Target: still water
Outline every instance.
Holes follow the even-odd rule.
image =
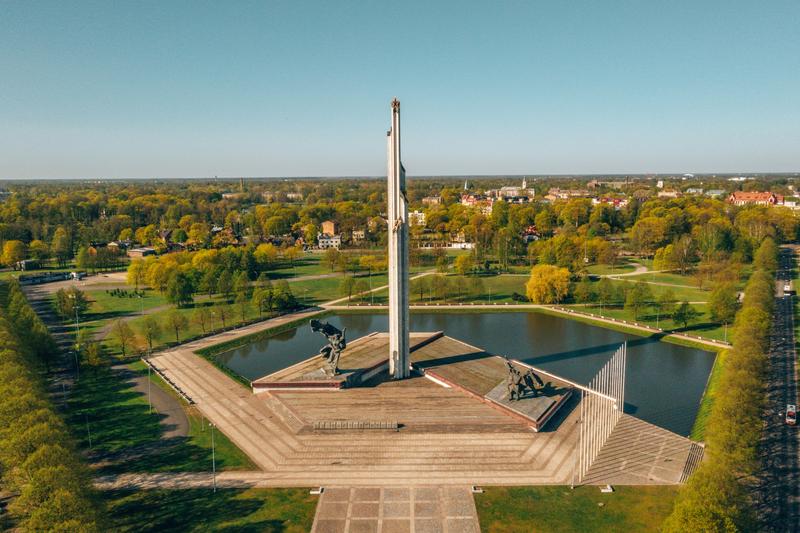
[[[628,341],[625,412],[683,435],[689,435],[714,359],[713,353],[634,336],[561,318],[535,313],[508,313],[463,314],[455,313],[411,313],[411,331],[443,331],[449,336],[498,354],[518,359],[577,382],[587,384],[624,340]],[[306,326],[221,354],[220,360],[237,373],[252,380],[279,370],[314,355],[324,343],[324,338]],[[345,314],[326,318],[330,323],[340,328],[347,327],[347,339],[353,340],[371,332],[388,330],[388,317],[384,314]]]

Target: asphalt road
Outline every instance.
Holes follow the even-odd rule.
[[[800,427],[785,425],[786,404],[797,404],[796,346],[794,336],[793,295],[784,293],[784,283],[792,279],[795,266],[794,250],[785,246],[781,251],[776,287],[776,307],[771,335],[769,357],[770,365],[767,383],[767,405],[761,454],[764,466],[763,476],[761,480],[759,509],[766,531],[783,532],[800,532]]]

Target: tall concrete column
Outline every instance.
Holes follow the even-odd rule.
[[[408,213],[405,178],[405,171],[401,163],[400,140],[400,102],[395,98],[391,103],[391,128],[387,134],[388,222],[389,272],[389,372],[393,378],[400,379],[408,377],[410,373],[409,334],[408,220]]]

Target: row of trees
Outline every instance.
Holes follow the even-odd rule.
[[[774,304],[774,276],[777,265],[777,247],[772,239],[767,238],[755,253],[754,264],[755,270],[745,287],[743,304],[735,318],[732,347],[724,356],[724,365],[715,390],[714,402],[706,426],[706,458],[681,491],[676,502],[673,512],[663,526],[666,532],[705,531],[754,531],[759,530],[752,504],[753,483],[759,467],[758,449],[763,425],[762,419],[765,403],[763,383],[768,363],[769,334]]]
[[[66,427],[49,402],[40,377],[39,368],[57,349],[45,327],[28,304],[17,284],[5,282],[0,287],[0,381],[2,388],[0,395],[0,469],[2,473],[2,490],[13,496],[7,509],[16,526],[25,531],[102,531],[104,519],[102,507],[94,493],[89,472],[79,457]]]

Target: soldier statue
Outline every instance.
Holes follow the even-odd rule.
[[[343,331],[327,323],[323,323],[315,319],[311,319],[310,325],[313,332],[319,332],[326,337],[328,344],[322,347],[319,352],[325,360],[325,373],[329,378],[338,374],[338,363],[341,353],[346,347],[346,336],[345,338],[346,327]]]
[[[535,397],[537,393],[537,389],[536,384],[540,387],[544,387],[544,383],[538,375],[530,369],[523,375],[516,366],[512,364],[510,360],[506,357],[506,362],[509,372],[507,378],[507,394],[510,401],[517,401],[523,398],[530,392]]]

